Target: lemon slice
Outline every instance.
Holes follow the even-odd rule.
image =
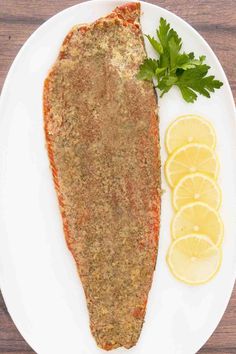
[[[214,209],[218,209],[221,203],[221,191],[216,181],[206,175],[199,173],[196,173],[187,175],[180,180],[176,186],[173,191],[173,198],[172,198],[174,209],[179,210],[183,206],[190,203],[197,201],[203,202],[207,204]]]
[[[216,138],[214,129],[210,123],[205,119],[199,116],[195,115],[184,115],[186,116],[181,116],[176,119],[169,127],[166,133],[165,142],[167,151],[169,154],[178,148],[188,143],[199,143],[204,144],[208,146],[213,149],[214,149],[216,142]]]
[[[223,237],[223,224],[219,214],[216,210],[210,207],[206,204],[201,202],[196,202],[184,206],[176,213],[174,217],[172,222],[171,229],[173,239],[179,238],[188,234],[197,233],[207,235],[215,245],[219,246],[221,244]]]
[[[221,248],[219,248],[206,236],[198,234],[189,234],[174,241],[169,248],[167,255],[167,263],[173,275],[179,280],[191,285],[196,285],[208,282],[211,279],[215,276],[220,267],[222,259],[222,253]]]
[[[166,177],[168,182],[171,187],[175,186],[181,178],[183,178],[186,174],[199,172],[204,173],[208,175],[213,178],[217,178],[219,167],[219,163],[216,155],[214,151],[206,145],[196,143],[192,143],[183,146],[175,151],[167,160],[165,166],[165,171]]]

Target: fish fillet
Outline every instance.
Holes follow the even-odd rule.
[[[89,25],[80,25],[73,27],[64,40],[58,57],[47,77],[44,86],[44,122],[48,153],[63,222],[64,231],[67,244],[74,258],[85,293],[90,319],[90,329],[99,347],[108,350],[122,346],[129,348],[135,345],[140,335],[144,320],[148,295],[151,285],[156,262],[160,216],[160,199],[161,193],[160,176],[159,137],[156,94],[151,83],[138,80],[136,76],[140,65],[146,56],[140,22],[140,3],[128,3],[117,8],[110,14]]]

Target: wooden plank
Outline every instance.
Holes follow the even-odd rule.
[[[236,38],[236,0],[226,0],[222,3],[217,0],[197,0],[193,1],[183,0],[152,0],[151,2],[167,9],[173,12],[187,21],[202,34],[215,52],[219,59],[229,79],[234,96],[236,99],[236,65],[234,65],[235,58]],[[54,14],[68,7],[81,2],[77,0],[65,0],[61,1],[53,0],[49,1],[45,0],[17,0],[1,0],[0,11],[0,89],[1,89],[7,73],[15,56],[24,42],[37,27]],[[224,316],[213,335],[199,352],[199,354],[232,354],[236,353],[236,286]],[[17,354],[32,354],[34,353],[18,332],[8,313],[3,300],[0,295],[0,354],[12,353]]]

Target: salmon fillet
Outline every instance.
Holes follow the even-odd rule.
[[[74,258],[85,293],[90,319],[91,331],[99,347],[108,350],[123,346],[130,349],[138,341],[144,320],[148,295],[151,285],[156,262],[160,216],[160,168],[157,102],[153,86],[150,82],[139,81],[136,77],[140,65],[146,56],[140,22],[140,3],[129,3],[115,9],[111,14],[89,25],[74,26],[64,40],[58,57],[47,77],[44,86],[44,122],[48,154],[49,158],[63,222],[64,232],[68,247]]]

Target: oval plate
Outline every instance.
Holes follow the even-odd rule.
[[[37,353],[54,354],[76,353],[89,354],[103,353],[96,345],[90,333],[85,297],[73,260],[65,244],[61,219],[55,194],[45,146],[42,111],[42,96],[43,82],[57,55],[63,39],[72,26],[78,23],[90,22],[110,12],[123,1],[88,1],[67,9],[48,20],[29,38],[18,54],[8,74],[2,93],[0,111],[0,231],[1,238],[0,251],[1,266],[0,271],[1,288],[7,307],[15,323],[22,334]],[[158,261],[149,298],[145,323],[137,346],[131,349],[130,353],[194,354],[204,343],[214,330],[223,314],[229,300],[235,278],[236,252],[236,216],[236,131],[234,102],[227,79],[217,58],[204,40],[192,27],[175,15],[157,6],[142,2],[142,25],[144,33],[155,34],[155,30],[161,16],[167,19],[183,39],[184,50],[206,55],[213,74],[224,83],[223,88],[217,91],[210,100],[200,96],[195,104],[188,104],[183,101],[178,91],[173,89],[159,102],[161,123],[160,127],[162,150],[162,162],[166,159],[163,139],[167,127],[171,120],[181,114],[194,113],[205,116],[213,122],[218,138],[217,151],[220,158],[221,167],[219,180],[223,193],[223,202],[221,213],[225,226],[225,240],[223,246],[224,259],[220,272],[209,284],[197,287],[191,287],[177,282],[170,273],[164,260],[170,240],[170,221],[173,212],[170,201],[170,193],[163,176],[163,189],[167,191],[162,197],[162,215]],[[125,353],[126,349],[117,349],[116,353]],[[148,53],[152,54],[151,48],[147,45]]]

